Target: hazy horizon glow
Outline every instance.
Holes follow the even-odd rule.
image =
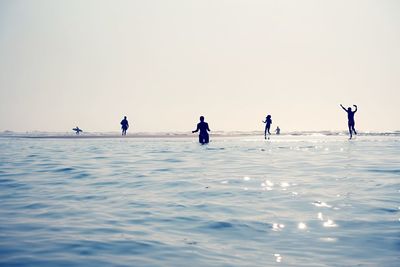
[[[124,1],[0,0],[0,130],[29,131],[68,131],[76,125],[87,131],[119,131],[121,118],[126,115],[131,125],[130,132],[161,131],[189,131],[194,129],[200,115],[204,115],[212,130],[239,131],[263,130],[262,121],[268,113],[272,115],[273,130],[278,124],[282,131],[307,130],[346,130],[347,124],[346,114],[339,106],[359,105],[359,111],[356,115],[356,129],[367,131],[399,130],[400,66],[400,2],[395,0],[369,1],[320,1],[316,0],[296,1],[204,1],[176,0]]]

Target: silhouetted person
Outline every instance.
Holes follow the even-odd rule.
[[[267,139],[267,132],[270,136],[271,135],[270,131],[270,127],[272,123],[271,115],[267,115],[267,116],[265,120],[266,121],[261,121],[266,124],[265,128],[265,132],[264,133],[265,139]]]
[[[82,130],[77,126],[76,127],[76,128],[71,129],[76,132],[76,135],[79,135],[81,131],[82,132],[84,131]]]
[[[209,143],[209,136],[208,131],[212,131],[209,128],[208,123],[204,122],[204,118],[202,115],[200,118],[200,123],[197,124],[197,129],[191,132],[194,133],[200,131],[199,136],[199,141],[201,144],[205,144]]]
[[[280,129],[278,125],[275,131],[278,136],[280,133]]]
[[[129,124],[126,116],[124,116],[124,118],[121,122],[122,134],[123,136],[126,135],[126,132],[129,127]]]
[[[348,117],[348,125],[350,137],[351,140],[352,138],[352,132],[357,135],[357,133],[354,127],[355,125],[354,116],[357,111],[357,105],[352,105],[356,108],[355,109],[353,112],[350,106],[346,109],[343,105],[340,104],[340,105],[345,112],[346,110]]]

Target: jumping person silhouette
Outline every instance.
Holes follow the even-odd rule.
[[[265,120],[266,121],[261,121],[266,124],[265,128],[265,132],[264,133],[265,139],[267,139],[266,134],[267,136],[267,131],[269,135],[271,135],[270,131],[270,127],[272,123],[271,115],[267,115],[267,116]]]
[[[191,132],[194,133],[200,131],[199,136],[199,143],[204,144],[210,143],[209,142],[209,136],[208,131],[212,131],[209,128],[208,123],[204,122],[204,116],[201,116],[200,119],[200,123],[197,124],[197,129]]]
[[[123,136],[126,135],[126,132],[129,127],[129,124],[126,116],[124,116],[124,118],[121,122],[122,134]]]
[[[348,117],[348,125],[350,137],[349,139],[352,139],[352,133],[353,131],[356,136],[357,134],[357,133],[354,127],[355,125],[354,116],[357,111],[357,105],[352,105],[356,108],[355,109],[353,112],[350,106],[346,109],[341,103],[340,105],[345,112],[346,110]]]

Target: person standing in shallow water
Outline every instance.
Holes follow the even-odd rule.
[[[357,111],[357,105],[352,105],[356,108],[355,109],[353,112],[350,106],[346,109],[341,103],[340,105],[345,112],[346,110],[348,117],[348,125],[350,137],[349,139],[352,139],[352,133],[354,132],[355,135],[357,135],[357,133],[354,127],[355,127],[355,125],[354,116]]]
[[[199,143],[204,144],[210,143],[209,142],[209,136],[208,131],[212,131],[209,128],[208,123],[204,122],[204,118],[202,115],[200,118],[200,123],[197,124],[197,129],[191,132],[194,133],[200,131],[199,136]]]
[[[269,135],[271,135],[270,131],[270,127],[272,123],[271,115],[267,115],[267,116],[265,120],[266,121],[261,121],[266,124],[265,128],[265,132],[264,133],[265,139],[267,139],[267,131]]]
[[[81,131],[82,132],[84,131],[77,126],[76,127],[72,129],[72,130],[76,132],[76,135],[79,135]]]
[[[129,124],[126,116],[123,117],[125,118],[121,121],[120,125],[121,123],[122,132],[122,136],[126,135],[126,132],[129,127]]]

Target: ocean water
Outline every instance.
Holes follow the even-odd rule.
[[[195,138],[129,138],[41,139],[0,137],[0,266],[278,266],[399,266],[400,258],[400,136],[360,136],[350,141],[344,136],[294,136],[272,136],[270,140],[263,140],[262,136],[228,137],[212,138],[210,145],[200,146]]]

